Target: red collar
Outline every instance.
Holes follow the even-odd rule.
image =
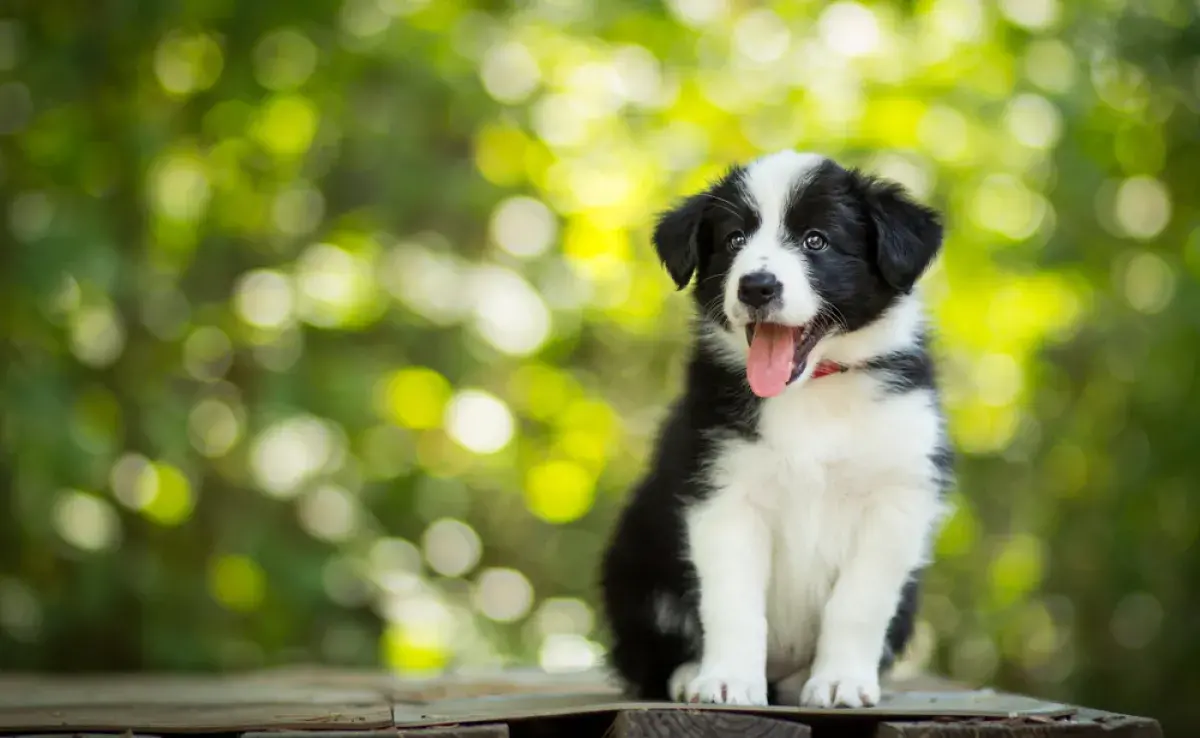
[[[814,379],[834,374],[839,374],[848,371],[849,367],[833,361],[823,360],[818,363],[814,369],[810,378]]]

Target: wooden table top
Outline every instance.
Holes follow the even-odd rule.
[[[535,670],[451,674],[429,679],[407,679],[384,673],[307,668],[292,668],[227,675],[146,674],[71,676],[0,674],[0,733],[22,735],[53,733],[241,734],[248,738],[269,730],[276,737],[295,732],[322,732],[318,738],[347,738],[367,732],[483,738],[520,733],[581,736],[730,735],[803,736],[842,726],[861,736],[1046,735],[1162,736],[1155,720],[1112,714],[985,689],[970,689],[932,678],[916,678],[886,685],[882,703],[870,709],[817,710],[789,707],[737,708],[628,701],[601,672],[550,674]]]

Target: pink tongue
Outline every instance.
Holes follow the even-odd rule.
[[[774,324],[760,323],[756,327],[750,346],[747,362],[747,376],[751,389],[757,396],[765,398],[776,396],[784,390],[791,375],[795,346],[794,332],[792,328]]]

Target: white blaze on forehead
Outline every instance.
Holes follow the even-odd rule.
[[[762,230],[781,228],[790,196],[828,159],[819,154],[786,150],[764,156],[751,163],[746,169],[743,184],[747,194],[755,204],[762,221]]]
[[[724,299],[725,312],[735,325],[744,324],[748,317],[745,307],[738,299],[738,282],[743,275],[759,271],[769,271],[783,284],[783,299],[771,321],[791,325],[800,325],[812,319],[819,308],[819,299],[811,284],[805,258],[787,245],[784,221],[789,203],[827,159],[822,155],[786,150],[759,158],[747,167],[741,181],[742,191],[759,216],[760,226],[754,233],[748,235],[748,242],[735,258],[727,276]]]

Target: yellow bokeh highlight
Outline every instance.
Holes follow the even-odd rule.
[[[992,274],[954,274],[951,281],[971,285],[971,289],[954,289],[949,297],[934,306],[940,334],[953,345],[974,352],[1003,352],[1021,356],[1029,354],[1047,337],[1067,334],[1084,317],[1087,297],[1076,279],[1051,273],[1024,275]]]
[[[320,243],[309,246],[295,263],[294,276],[298,300],[297,309],[301,318],[312,325],[324,328],[336,328],[344,330],[360,329],[371,324],[379,317],[383,303],[380,299],[372,257],[378,249],[368,239],[347,234],[336,234],[340,243]],[[350,244],[352,248],[344,248],[341,243]]]
[[[566,408],[559,421],[562,426],[567,427],[586,430],[606,435],[611,434],[615,428],[617,420],[611,407],[601,400],[581,399],[572,403]]]
[[[184,33],[176,31],[166,35],[155,50],[153,68],[161,88],[171,96],[184,97],[210,88],[218,81],[224,66],[223,54],[219,44],[213,36],[202,33]]]
[[[1012,405],[989,405],[976,398],[971,398],[968,402],[948,405],[949,425],[951,435],[957,448],[967,453],[987,454],[1004,450],[1013,439],[1018,427],[1019,415],[1016,407]]]
[[[319,118],[315,105],[305,97],[298,95],[282,95],[271,98],[261,109],[253,129],[254,136],[265,149],[280,157],[293,157],[305,153],[310,147],[316,132]]]
[[[633,276],[627,297],[608,311],[613,320],[630,332],[645,335],[654,335],[661,327],[659,321],[668,292],[669,281],[662,278],[661,271],[656,269],[652,272],[637,272]]]
[[[454,2],[438,2],[426,0],[425,2],[413,2],[409,0],[392,0],[392,2],[380,4],[380,7],[402,8],[407,5],[416,12],[407,12],[404,16],[404,20],[407,25],[447,37],[453,37],[452,31],[455,23],[459,21],[468,6],[462,3]]]
[[[563,238],[563,254],[569,258],[580,261],[587,261],[606,258],[624,262],[630,259],[631,253],[628,235],[624,231],[606,228],[585,217],[576,217],[568,221]]]
[[[343,229],[330,233],[325,240],[345,252],[368,261],[373,261],[383,252],[383,248],[373,235],[359,230]]]
[[[608,457],[609,449],[609,443],[606,435],[584,430],[572,430],[563,433],[555,445],[556,450],[581,464],[593,469],[599,469]]]
[[[526,476],[525,497],[527,506],[533,514],[545,521],[558,524],[567,523],[578,519],[588,512],[594,502],[595,478],[579,464],[563,460],[553,460],[532,467]]]
[[[536,186],[544,190],[548,189],[547,175],[555,161],[554,155],[546,145],[539,141],[527,139],[523,158],[525,175],[528,180]]]
[[[918,132],[921,122],[927,111],[926,105],[917,98],[897,97],[870,101],[862,120],[862,136],[864,140],[880,147],[899,148],[913,148],[918,146]]]
[[[238,612],[248,612],[258,609],[264,600],[266,587],[265,574],[256,562],[245,556],[237,555],[226,555],[214,559],[210,564],[208,582],[210,593],[217,602],[227,609]]]
[[[403,672],[428,672],[442,669],[447,663],[451,654],[449,646],[445,641],[443,629],[434,624],[415,623],[411,624],[392,623],[388,625],[381,637],[382,660],[390,669]]]
[[[992,601],[999,606],[1007,606],[1013,604],[1040,585],[1042,580],[1044,554],[1041,542],[1029,534],[1018,534],[1008,539],[992,563],[989,574],[989,579]]]
[[[475,164],[480,173],[492,183],[503,186],[510,186],[520,182],[526,169],[526,147],[529,140],[521,131],[512,127],[498,124],[486,126],[477,135],[475,145]]]
[[[190,516],[194,508],[194,499],[191,486],[187,478],[179,469],[167,464],[155,463],[145,467],[137,480],[139,498],[146,502],[140,509],[141,513],[154,522],[164,526],[176,526],[186,521]]]
[[[550,419],[559,413],[579,392],[574,379],[567,373],[552,366],[540,363],[531,363],[523,366],[514,372],[509,381],[509,396],[517,407],[533,419],[544,421]]]
[[[598,471],[607,459],[613,446],[618,427],[616,415],[610,406],[600,400],[578,399],[569,404],[556,418],[560,433],[555,444],[556,451],[584,467]]]
[[[418,430],[437,428],[441,426],[446,405],[452,395],[452,388],[448,380],[436,371],[428,368],[413,366],[393,372],[381,381],[378,404],[378,410],[381,416],[400,426]]]

